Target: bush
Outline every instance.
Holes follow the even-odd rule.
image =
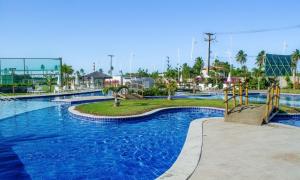
[[[151,88],[144,89],[144,96],[167,96],[168,94],[167,90],[164,88],[153,87]]]

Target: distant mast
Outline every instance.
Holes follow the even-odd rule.
[[[110,66],[109,73],[112,78],[113,65],[112,67],[112,60],[114,56],[115,55],[108,55],[110,58]]]

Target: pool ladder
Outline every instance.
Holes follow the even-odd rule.
[[[17,101],[17,99],[8,95],[4,93],[0,92],[0,101]]]

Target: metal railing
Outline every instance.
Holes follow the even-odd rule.
[[[274,112],[278,112],[279,108],[280,90],[280,88],[278,84],[272,84],[268,89],[267,100],[266,104],[265,121],[267,122],[272,118],[272,113]],[[275,113],[273,114],[274,115]]]
[[[127,85],[129,90],[133,90],[134,92],[135,93],[140,97],[142,98],[144,93],[144,85],[137,83],[128,83]]]
[[[17,101],[17,99],[8,95],[4,93],[0,92],[0,101]]]
[[[242,106],[243,104],[247,106],[249,104],[248,95],[248,83],[243,84],[242,82],[236,83],[238,84],[232,83],[228,88],[227,86],[224,90],[224,94],[225,100],[224,99],[225,107],[225,114],[228,115],[234,108],[238,106]],[[233,103],[233,106],[230,110],[229,107],[229,103],[232,99]],[[239,99],[239,103],[237,103],[237,95]],[[245,97],[245,102],[243,102],[243,97]],[[232,94],[232,95],[230,98],[229,95]]]

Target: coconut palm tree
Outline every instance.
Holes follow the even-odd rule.
[[[294,81],[293,84],[294,82],[293,89],[297,88],[296,87],[296,78],[297,68],[297,64],[300,59],[300,53],[299,49],[296,49],[292,54],[291,56],[292,60],[291,66],[293,70],[293,77]]]
[[[173,92],[177,89],[177,85],[176,81],[175,81],[172,79],[166,79],[165,82],[165,87],[168,92],[168,98],[166,99],[171,100],[172,98],[171,96]]]
[[[256,58],[256,64],[260,70],[261,68],[262,70],[263,64],[264,66],[266,54],[264,50],[260,51]]]
[[[257,89],[260,90],[260,82],[264,72],[263,72],[261,68],[253,68],[252,71],[254,76],[257,80],[258,81],[257,85]]]
[[[74,71],[72,67],[73,66],[66,65],[68,64],[63,64],[61,68],[61,69],[63,76],[64,81],[63,81],[65,85],[67,85],[69,81],[70,77],[70,75],[72,75]]]
[[[243,50],[239,50],[236,56],[236,61],[241,64],[241,66],[245,64],[247,60],[247,55]]]
[[[243,65],[246,63],[247,59],[247,55],[243,50],[239,50],[236,56],[236,60],[239,64],[240,63],[242,69],[243,69]],[[245,78],[246,80],[246,76],[247,72],[244,72]]]
[[[110,87],[106,87],[103,89],[103,93],[106,94],[108,94],[110,90],[111,91],[112,91],[114,99],[114,106],[117,107],[120,105],[120,101],[118,99],[118,93],[120,93],[120,91],[124,89],[128,89],[128,87],[126,86],[116,86],[118,87],[112,86],[108,86]]]

